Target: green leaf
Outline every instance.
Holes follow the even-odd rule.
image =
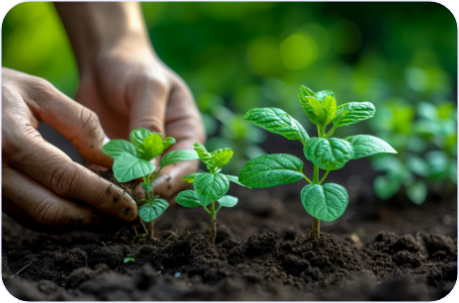
[[[210,152],[210,153],[212,157],[212,162],[214,167],[221,167],[227,164],[231,159],[234,153],[230,148],[221,148]]]
[[[124,259],[124,263],[135,262],[135,259],[131,257],[128,257]]]
[[[301,192],[301,197],[304,208],[312,217],[325,221],[331,221],[335,220],[341,216],[347,207],[349,198],[345,188],[335,183],[327,183],[323,185],[313,184],[306,185]]]
[[[143,141],[152,133],[147,129],[143,128],[136,128],[130,132],[130,139],[133,145],[135,146],[136,150],[140,151],[139,155],[144,153]]]
[[[272,154],[268,155],[264,155],[251,160],[246,163],[241,170],[239,176],[239,181],[244,185],[256,188],[266,188],[278,185],[293,183],[303,178],[304,177],[302,170],[304,164],[298,157],[287,154]]]
[[[174,151],[164,154],[161,160],[159,165],[162,167],[173,164],[177,162],[184,161],[196,160],[200,158],[199,157],[196,151],[192,150],[177,150],[179,151]]]
[[[200,174],[202,173],[197,172],[195,173],[194,173],[187,175],[181,179],[181,181],[185,181],[189,183],[193,183],[195,177],[199,175]]]
[[[219,205],[223,206],[224,207],[233,207],[238,203],[238,199],[237,197],[229,196],[231,195],[226,195],[219,199],[218,200]]]
[[[237,176],[229,175],[225,175],[229,181],[237,184],[241,186],[250,188],[250,189],[252,188],[245,185],[240,182],[239,181],[239,180]]]
[[[169,203],[166,200],[157,198],[155,199],[154,199],[153,203],[147,203],[141,206],[139,210],[139,215],[142,220],[147,223],[148,223],[156,219],[169,207]]]
[[[352,159],[353,155],[353,147],[349,142],[342,139],[334,138],[324,139],[326,138],[318,138],[314,137],[309,140],[306,144],[304,148],[304,153],[306,158],[314,164],[325,170],[336,170],[342,168],[348,161]]]
[[[213,167],[212,155],[210,154],[204,146],[196,142],[194,145],[195,146],[195,150],[198,154],[198,155],[202,162],[208,166]]]
[[[300,140],[304,144],[308,139],[309,141],[309,136],[306,131],[301,124],[281,109],[273,108],[256,108],[250,110],[244,115],[244,119],[251,122],[256,125],[264,129],[273,133],[281,135],[285,137],[290,140]]]
[[[374,181],[373,186],[376,196],[380,199],[385,200],[390,198],[396,194],[400,188],[401,186],[401,180],[398,178],[393,177],[391,178],[382,175],[377,177]]]
[[[422,177],[427,177],[429,173],[429,168],[427,162],[423,159],[419,157],[415,156],[410,156],[406,161],[406,166],[411,170],[409,171],[413,172]]]
[[[329,90],[324,90],[322,91],[316,92],[315,95],[316,93],[316,98],[320,101],[321,101],[325,98],[329,96],[331,96],[336,99],[334,92]]]
[[[167,137],[162,141],[164,150],[165,150],[170,146],[176,143],[176,140],[172,137]]]
[[[220,198],[226,194],[229,189],[229,180],[222,174],[218,173],[214,174],[208,173],[201,173],[200,175],[196,176],[193,182],[194,187],[198,198],[202,206],[206,206],[213,202],[217,201]]]
[[[161,135],[154,133],[150,135],[144,140],[143,145],[144,150],[143,157],[146,160],[151,160],[155,158],[157,156],[163,153],[164,149],[163,142]]]
[[[136,152],[135,148],[133,144],[125,140],[119,139],[114,139],[105,144],[102,148],[102,151],[107,154],[114,158],[118,157],[120,154],[125,153],[129,153],[133,155],[134,156],[136,156]]]
[[[323,93],[323,90],[319,95],[321,99],[313,92],[308,88],[304,86],[300,86],[299,94],[300,103],[311,122],[317,125],[325,126],[332,121],[335,115],[337,108],[336,101],[333,93]]]
[[[411,201],[417,205],[423,204],[425,200],[427,195],[427,188],[426,184],[422,181],[421,180],[417,180],[412,183],[406,187],[406,193],[408,197]]]
[[[157,168],[152,163],[146,160],[138,158],[129,153],[123,153],[115,158],[113,167],[114,175],[117,180],[122,183],[130,181],[140,177],[146,176],[151,174]]]
[[[195,208],[201,206],[200,202],[197,196],[195,191],[191,190],[186,190],[179,193],[176,198],[176,202],[181,205],[185,207],[191,208]]]
[[[353,159],[359,159],[364,157],[373,155],[379,153],[390,153],[397,154],[397,152],[387,143],[379,138],[368,135],[357,135],[355,136],[348,137],[344,139],[352,144],[354,148],[354,152]]]
[[[335,128],[352,124],[361,121],[372,118],[374,115],[376,110],[373,104],[369,102],[350,102],[339,106],[336,111],[336,115],[332,121]]]

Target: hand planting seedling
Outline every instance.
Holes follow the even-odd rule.
[[[209,239],[210,243],[215,244],[216,235],[217,233],[216,216],[221,207],[232,207],[237,204],[238,198],[229,195],[225,195],[228,191],[231,182],[244,186],[238,182],[238,176],[227,175],[220,173],[221,167],[229,163],[233,155],[233,151],[228,148],[223,148],[208,152],[204,146],[198,143],[194,143],[195,149],[201,160],[207,167],[210,172],[193,173],[181,179],[193,184],[195,191],[191,190],[186,190],[179,193],[176,198],[177,203],[185,207],[194,208],[201,206],[211,215],[211,230]],[[217,201],[219,205],[217,210],[215,206]]]
[[[130,181],[139,178],[143,179],[141,185],[145,192],[146,199],[138,200],[147,202],[139,208],[139,215],[143,226],[150,239],[154,237],[154,220],[160,216],[169,206],[168,202],[158,196],[154,196],[154,192],[152,182],[157,178],[164,167],[178,162],[199,159],[198,154],[193,150],[184,150],[172,151],[164,154],[159,162],[159,168],[157,171],[155,165],[150,161],[161,155],[162,155],[167,148],[175,143],[175,139],[171,137],[162,138],[160,134],[151,132],[143,128],[138,128],[131,131],[130,135],[131,143],[125,140],[119,139],[112,140],[103,146],[102,150],[106,153],[114,158],[113,172],[116,179],[122,183]],[[147,228],[144,223],[149,223]]]
[[[304,85],[299,88],[299,97],[301,105],[310,121],[317,125],[318,137],[310,138],[303,126],[279,108],[256,108],[248,111],[245,115],[245,119],[264,129],[283,136],[290,140],[300,140],[304,146],[303,151],[306,159],[314,163],[314,168],[312,182],[302,171],[304,163],[297,157],[289,154],[278,154],[264,155],[248,161],[243,167],[239,176],[239,181],[244,185],[256,188],[266,188],[284,184],[292,183],[304,178],[309,184],[304,187],[301,192],[301,197],[304,208],[314,218],[310,236],[320,238],[320,220],[332,221],[340,217],[344,212],[348,204],[348,195],[345,188],[335,183],[323,183],[331,170],[337,170],[341,168],[351,159],[358,159],[378,153],[397,153],[391,146],[381,139],[367,135],[356,135],[342,139],[330,137],[338,127],[345,126],[374,117],[375,108],[371,102],[352,102],[337,106],[334,93],[328,90],[315,93]],[[326,171],[323,177],[319,180],[319,168]],[[326,128],[330,121],[333,125],[326,133]]]

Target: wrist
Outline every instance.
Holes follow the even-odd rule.
[[[119,49],[147,49],[152,50],[139,5],[133,2],[125,3],[121,2],[109,3],[92,3],[55,3],[56,8],[61,18],[70,40],[75,54],[80,73],[89,68],[97,58],[105,54],[113,52]]]

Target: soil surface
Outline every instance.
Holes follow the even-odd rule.
[[[335,222],[322,224],[321,239],[312,239],[308,235],[312,219],[304,210],[298,195],[303,184],[293,184],[266,190],[251,190],[232,184],[229,194],[239,197],[239,204],[232,208],[224,208],[218,214],[218,232],[215,246],[208,244],[209,216],[202,208],[189,209],[179,206],[171,207],[156,223],[156,241],[131,244],[132,236],[127,226],[116,233],[104,235],[81,231],[55,236],[26,230],[3,213],[2,218],[2,275],[5,286],[12,295],[23,300],[115,300],[119,301],[142,300],[192,300],[196,301],[217,300],[385,300],[437,300],[448,294],[457,280],[457,199],[431,194],[425,204],[418,207],[400,196],[396,199],[384,202],[373,197],[368,186],[374,175],[363,175],[360,190],[349,190],[350,204],[344,215]],[[123,263],[126,257],[136,258],[134,262]],[[346,181],[336,178],[336,182],[346,185]],[[349,170],[359,168],[350,164]],[[110,243],[106,248],[100,241]]]

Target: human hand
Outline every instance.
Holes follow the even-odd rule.
[[[70,140],[81,154],[95,163],[106,166],[112,165],[112,159],[101,151],[105,135],[95,113],[75,102],[60,92],[48,82],[42,79],[2,67],[2,210],[24,225],[35,230],[44,230],[54,232],[60,232],[75,228],[100,228],[117,221],[109,217],[131,222],[137,218],[138,212],[136,202],[120,188],[84,167],[74,162],[63,152],[43,139],[37,130],[42,120]]]
[[[101,50],[91,63],[86,65],[87,69],[81,70],[81,83],[76,96],[77,100],[97,113],[105,130],[110,138],[120,138],[127,139],[130,131],[135,128],[142,127],[176,139],[176,143],[167,150],[193,149],[194,142],[203,143],[205,136],[202,121],[192,95],[184,81],[164,64],[154,53],[148,42],[142,39],[126,39]],[[185,161],[164,168],[154,184],[155,192],[168,200],[181,190],[187,188],[188,184],[179,180],[184,176],[196,171],[198,166],[198,161]],[[143,191],[140,186],[136,192],[139,196],[143,195]]]

